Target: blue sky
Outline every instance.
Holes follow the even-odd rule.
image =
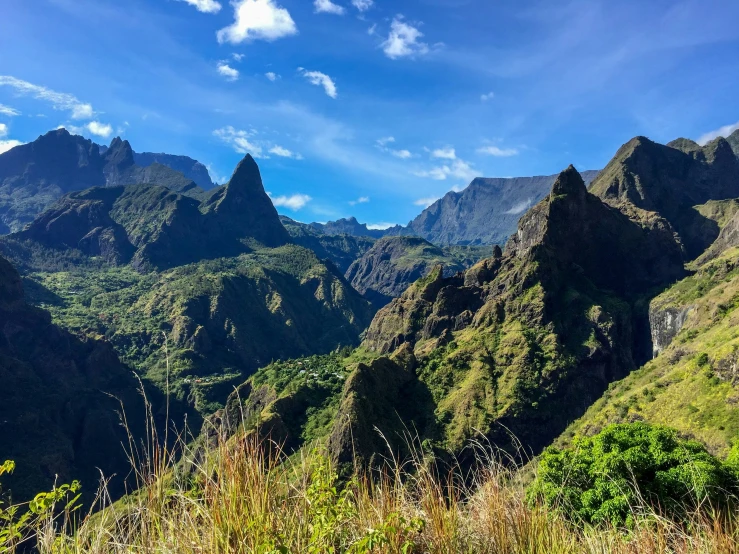
[[[246,150],[257,156],[266,186],[281,212],[302,221],[324,221],[350,215],[370,224],[406,223],[431,200],[467,185],[474,176],[552,175],[572,163],[582,170],[603,167],[621,144],[637,134],[665,142],[681,135],[696,139],[738,125],[739,113],[739,2],[728,0],[515,1],[511,0],[64,0],[3,0],[0,32],[0,149],[28,140],[61,125],[104,144],[120,133],[137,150],[190,155],[206,164],[217,181],[225,181]]]

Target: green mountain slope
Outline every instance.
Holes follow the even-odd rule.
[[[335,413],[332,424],[311,425],[328,433],[329,447],[338,461],[347,462],[356,456],[367,462],[386,451],[386,442],[401,451],[409,430],[433,450],[460,452],[470,438],[481,432],[500,446],[510,445],[509,431],[515,434],[527,449],[541,450],[605,391],[609,383],[630,373],[644,356],[647,343],[636,329],[646,329],[647,315],[643,298],[655,288],[683,276],[682,254],[668,227],[645,228],[588,193],[579,174],[572,167],[559,176],[549,195],[522,219],[504,254],[499,252],[461,274],[446,278],[439,267],[377,313],[359,351],[340,365],[346,370],[333,372],[345,379],[342,393],[295,411],[282,398],[293,397],[310,385],[281,385],[276,381],[267,389],[251,386],[235,403],[245,402],[260,429],[263,421],[280,421],[289,438],[297,414],[313,410]]]
[[[674,285],[651,302],[650,313],[657,357],[624,379],[612,384],[608,391],[576,422],[569,428],[562,441],[575,434],[594,434],[607,423],[640,420],[668,425],[705,443],[714,453],[725,455],[731,445],[739,436],[739,278],[739,249],[735,247],[728,250],[698,269],[696,273]]]
[[[49,313],[26,304],[21,278],[9,262],[0,257],[0,403],[2,410],[0,421],[0,450],[4,459],[15,460],[18,470],[2,483],[18,498],[31,498],[40,490],[51,490],[54,485],[78,479],[82,482],[85,500],[90,501],[96,493],[101,471],[108,477],[118,474],[110,482],[109,491],[114,498],[123,493],[124,479],[131,469],[122,445],[128,443],[126,432],[120,424],[120,402],[124,405],[131,432],[136,436],[143,436],[144,407],[138,390],[139,386],[131,371],[120,362],[111,346],[103,341],[74,335],[52,323]]]

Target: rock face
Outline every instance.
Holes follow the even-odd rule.
[[[100,146],[79,136],[69,134],[65,129],[58,129],[39,137],[36,141],[16,147],[0,155],[0,233],[4,234],[21,230],[45,209],[64,194],[93,187],[112,186],[143,183],[157,184],[194,197],[201,197],[206,192],[180,172],[160,163],[150,163],[146,168],[135,164],[135,156],[128,142],[116,137],[102,155]]]
[[[738,158],[739,156],[739,130],[736,130],[728,137],[726,139],[731,146],[733,151]]]
[[[655,357],[665,350],[682,329],[693,306],[659,308],[658,304],[654,304],[650,306],[649,317],[653,348],[653,353]]]
[[[168,268],[200,260],[235,255],[250,251],[254,245],[273,247],[289,243],[289,236],[280,222],[276,211],[263,188],[258,168],[249,155],[237,167],[229,184],[215,190],[202,202],[157,185],[137,185],[90,189],[63,197],[24,230],[12,236],[21,240],[31,240],[56,249],[77,249],[89,256],[102,256],[107,262],[119,265],[129,263],[142,270]],[[126,170],[119,171],[130,157],[124,152],[129,149],[124,146],[112,146],[106,153],[113,160],[120,161],[111,175],[118,179]]]
[[[440,248],[423,239],[415,237],[386,237],[379,240],[359,259],[354,262],[347,270],[345,276],[352,286],[379,308],[385,305],[406,290],[410,284],[427,275],[431,269],[437,265],[443,265],[448,275],[464,270],[466,266],[458,262]]]
[[[111,482],[109,489],[114,498],[122,494],[124,480],[130,469],[122,444],[128,444],[126,432],[120,424],[121,403],[125,409],[131,433],[142,437],[144,408],[133,373],[121,364],[110,345],[101,341],[78,338],[52,324],[48,313],[25,304],[20,277],[10,263],[0,257],[0,379],[3,385],[0,395],[0,448],[5,458],[17,461],[17,471],[2,482],[5,489],[9,489],[16,499],[27,499],[58,484],[78,479],[82,482],[86,502],[94,498],[100,475],[98,468],[108,477],[118,474]]]
[[[686,139],[679,139],[668,146],[657,144],[644,137],[636,137],[624,145],[592,184],[591,192],[633,219],[642,221],[644,226],[649,226],[658,218],[668,222],[676,234],[675,241],[683,246],[689,259],[695,259],[719,236],[719,226],[701,214],[695,207],[712,200],[721,200],[739,197],[739,162],[726,139],[718,138],[701,148]]]

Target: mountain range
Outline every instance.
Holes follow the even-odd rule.
[[[426,454],[467,465],[475,462],[467,445],[481,436],[513,454],[537,454],[550,444],[566,444],[577,434],[592,434],[614,420],[668,423],[723,456],[739,435],[739,381],[736,377],[739,304],[739,161],[735,149],[739,133],[701,145],[683,138],[662,146],[642,136],[626,142],[600,173],[582,175],[571,165],[554,178],[536,203],[522,213],[504,246],[438,245],[416,236],[356,236],[340,230],[360,227],[350,220],[328,231],[279,216],[266,193],[256,162],[247,154],[227,184],[205,191],[180,173],[163,172],[170,185],[128,182],[151,174],[133,162],[131,146],[117,139],[104,152],[91,142],[56,131],[8,158],[0,155],[7,190],[56,190],[61,194],[27,226],[0,239],[0,366],[6,386],[0,440],[27,469],[14,476],[13,490],[24,492],[49,488],[54,471],[91,480],[97,463],[106,472],[118,471],[122,460],[110,451],[118,437],[108,392],[137,407],[137,375],[150,396],[155,421],[188,419],[190,429],[218,422],[229,433],[259,433],[295,451],[317,439],[326,444],[339,468],[379,465],[389,446],[400,458],[407,453],[409,428]],[[478,195],[513,184],[479,182],[465,199],[448,204],[459,210]],[[54,154],[59,173],[32,161]],[[513,206],[478,202],[486,210],[510,211]],[[33,440],[17,440],[17,429],[26,426]],[[46,140],[58,140],[67,150],[47,149]],[[61,190],[86,182],[87,190]]]

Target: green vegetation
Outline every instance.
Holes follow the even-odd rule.
[[[632,424],[613,424],[594,436],[576,438],[570,447],[562,450],[550,447],[539,457],[537,479],[528,489],[529,502],[543,501],[549,508],[560,508],[565,517],[590,524],[634,527],[636,521],[634,507],[643,505],[646,511],[655,511],[672,518],[684,519],[702,504],[716,508],[726,505],[739,488],[739,477],[733,468],[708,453],[703,445],[695,441],[682,439],[674,429],[637,422]]]
[[[704,265],[693,275],[679,282],[654,299],[651,304],[651,313],[658,315],[668,310],[686,310],[685,320],[679,332],[657,357],[623,379],[612,384],[603,396],[590,407],[583,417],[571,425],[559,442],[563,445],[576,434],[590,435],[598,432],[609,423],[641,420],[654,424],[668,425],[705,443],[713,454],[725,456],[739,435],[739,394],[736,368],[739,361],[739,328],[736,321],[739,316],[739,274],[737,263],[739,247],[725,252],[718,258]]]

